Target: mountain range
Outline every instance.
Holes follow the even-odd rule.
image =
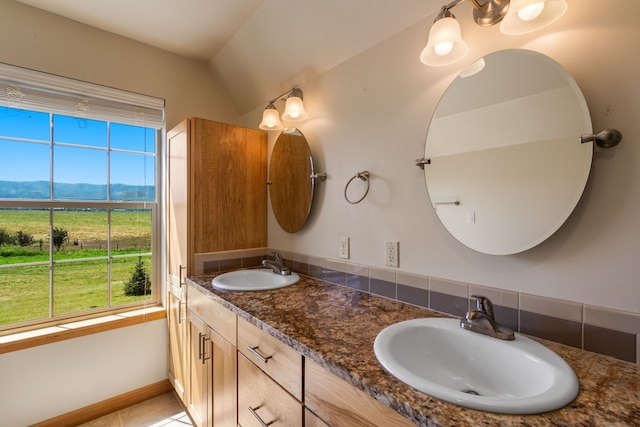
[[[13,181],[0,181],[0,199],[27,199],[50,200],[50,181],[31,181],[27,182]],[[54,192],[55,200],[82,200],[103,201],[107,199],[107,185],[101,185],[82,183],[75,184],[61,183],[54,183]],[[110,184],[111,200],[124,201],[151,201],[155,200],[155,186],[140,186],[121,184]]]

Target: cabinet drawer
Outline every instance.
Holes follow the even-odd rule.
[[[302,401],[302,355],[288,346],[242,318],[238,318],[238,350],[290,393],[300,401]]]
[[[207,295],[194,286],[189,283],[188,292],[188,307],[202,319],[208,325],[217,332],[224,338],[235,346],[236,342],[237,317],[235,313],[224,307],[208,295]]]
[[[303,423],[303,407],[300,403],[245,357],[240,354],[238,358],[238,423],[243,427],[259,427],[273,423],[279,426],[302,427]]]
[[[413,423],[395,411],[323,368],[318,364],[307,358],[305,362],[305,405],[327,423],[332,426],[341,426],[345,425],[367,427],[383,426],[406,427],[416,427]]]

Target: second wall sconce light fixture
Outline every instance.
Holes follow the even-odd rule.
[[[301,89],[294,87],[288,91],[269,101],[263,113],[263,118],[258,128],[269,131],[274,131],[283,129],[283,125],[280,119],[278,111],[275,106],[275,103],[280,100],[285,100],[285,109],[281,119],[292,122],[304,121],[308,118],[308,114],[305,110],[303,103],[303,93]]]
[[[467,0],[473,5],[473,16],[476,23],[481,26],[492,26],[499,23],[501,32],[510,35],[515,35],[529,33],[547,26],[561,18],[567,10],[566,0]],[[466,0],[455,0],[443,7],[437,16],[429,33],[428,41],[420,56],[420,60],[426,65],[433,66],[443,66],[452,64],[464,58],[469,51],[469,47],[462,38],[460,27],[450,9],[464,2]]]

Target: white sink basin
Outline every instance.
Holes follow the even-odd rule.
[[[525,414],[546,412],[565,406],[576,397],[579,387],[578,379],[570,366],[558,355],[546,347],[516,332],[514,341],[506,341],[461,329],[457,319],[425,318],[397,323],[386,328],[378,334],[374,344],[375,355],[383,367],[394,376],[411,387],[448,402],[462,406],[496,413]]]
[[[247,270],[242,270],[234,271],[222,274],[215,277],[212,282],[213,286],[220,289],[239,291],[251,291],[275,289],[288,286],[296,283],[300,279],[299,275],[293,272],[289,275],[284,276],[275,273],[270,269],[251,269]]]

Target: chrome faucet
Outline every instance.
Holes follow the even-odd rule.
[[[291,271],[284,265],[284,261],[280,253],[274,252],[272,255],[274,260],[266,259],[262,261],[262,266],[271,268],[274,273],[286,276],[290,275]]]
[[[460,326],[464,329],[500,339],[505,340],[514,340],[515,336],[513,330],[505,326],[497,324],[494,317],[493,306],[490,300],[484,296],[476,295],[470,296],[476,300],[476,308],[467,312],[465,318],[461,319]]]

